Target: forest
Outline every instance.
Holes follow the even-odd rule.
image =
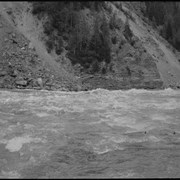
[[[116,19],[113,15],[110,21],[108,21],[104,13],[103,14],[104,10],[109,11],[110,14],[112,9],[108,9],[105,1],[59,1],[55,2],[32,2],[33,6],[33,14],[40,18],[43,17],[43,13],[48,15],[48,21],[44,25],[44,32],[48,37],[46,43],[49,53],[54,48],[57,54],[61,54],[63,47],[63,42],[66,41],[68,45],[65,47],[68,52],[68,56],[73,64],[79,63],[85,68],[89,68],[92,64],[94,71],[98,71],[98,64],[103,61],[108,64],[111,60],[111,43],[115,42],[114,38],[111,42],[110,31],[115,28],[118,28]],[[152,24],[159,32],[162,37],[163,37],[178,50],[180,50],[180,8],[179,2],[172,2],[166,1],[162,2],[156,1],[152,2],[147,0],[145,3],[145,9],[142,8],[143,16],[148,18]],[[89,9],[90,13],[88,18],[83,13],[83,9]],[[90,20],[92,16],[94,18],[93,23]],[[93,25],[93,29],[91,28]]]
[[[144,16],[148,17],[153,23],[159,31],[161,36],[162,36],[171,44],[178,50],[180,50],[180,3],[178,2],[173,2],[167,1],[161,2],[159,1],[155,2],[145,1],[146,9],[144,12]]]

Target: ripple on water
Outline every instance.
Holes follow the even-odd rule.
[[[122,91],[111,91],[100,89],[87,92],[55,92],[33,91],[26,93],[22,91],[0,93],[2,101],[0,103],[2,113],[0,123],[4,127],[0,132],[1,136],[8,135],[5,137],[12,137],[12,132],[7,129],[16,127],[10,125],[14,122],[21,122],[23,126],[18,126],[18,131],[22,129],[27,131],[26,133],[30,131],[39,136],[39,139],[24,135],[20,135],[9,140],[1,140],[2,145],[8,154],[12,154],[22,150],[23,145],[35,142],[41,142],[37,145],[43,149],[38,155],[34,152],[33,156],[36,156],[46,154],[48,158],[36,166],[29,168],[27,175],[24,169],[25,177],[64,177],[72,177],[81,176],[90,177],[97,176],[101,177],[106,175],[110,177],[131,177],[142,176],[149,177],[153,176],[167,175],[167,171],[174,171],[172,175],[176,176],[179,172],[179,136],[178,131],[180,127],[179,117],[180,101],[180,91],[169,90],[159,91],[136,90]],[[12,173],[4,172],[4,177],[19,176]],[[41,146],[42,140],[40,138],[45,138],[49,136],[44,146]],[[8,120],[8,128],[3,124],[3,119]],[[9,114],[7,113],[19,111],[20,115]],[[27,146],[31,152],[37,147]],[[35,116],[29,117],[28,111],[32,112]],[[23,123],[28,120],[29,123],[37,123],[33,125]],[[27,112],[23,112],[23,108]],[[176,130],[176,134],[172,133]],[[63,141],[64,134],[66,136]],[[48,148],[44,148],[47,144]],[[170,159],[172,163],[169,165]],[[58,114],[58,116],[53,115]]]

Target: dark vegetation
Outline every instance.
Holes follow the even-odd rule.
[[[131,30],[131,28],[130,30],[128,19],[126,19],[126,21],[124,29],[124,35],[127,40],[128,40],[131,44],[133,35]]]
[[[144,15],[148,17],[159,30],[161,35],[166,39],[178,50],[180,50],[180,4],[179,2],[171,1],[173,2],[168,1],[162,2],[159,1],[155,2],[145,1],[146,9],[144,12]]]
[[[119,28],[117,23],[111,19],[110,25],[106,18],[105,14],[99,12],[103,12],[103,9],[108,9],[104,1],[61,1],[57,2],[32,2],[33,6],[33,14],[40,18],[45,14],[48,15],[48,21],[44,25],[44,33],[47,35],[48,39],[46,42],[48,52],[51,52],[54,48],[57,54],[59,54],[63,51],[64,41],[66,41],[68,45],[64,48],[68,51],[68,56],[72,63],[73,64],[78,63],[86,69],[91,67],[91,71],[97,72],[101,69],[99,63],[104,62],[107,64],[109,64],[111,60],[111,44],[110,29]],[[92,12],[88,15],[94,18],[93,23],[89,24],[87,16],[83,14],[83,10],[88,9]],[[117,43],[115,39],[113,39],[113,43]],[[102,74],[106,72],[106,70],[102,70]],[[109,13],[111,13],[111,9],[109,7]]]

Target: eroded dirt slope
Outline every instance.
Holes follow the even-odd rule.
[[[36,23],[35,19],[32,18],[31,14],[28,15],[29,3],[25,2],[0,2],[1,26],[0,30],[1,32],[0,39],[1,37],[1,56],[1,82],[0,84],[2,88],[37,88],[69,90],[76,90],[77,82],[73,75],[69,72],[68,72],[61,66],[48,54],[44,45],[39,39],[39,35],[42,30]],[[13,71],[12,74],[8,71]],[[16,75],[13,75],[14,70]]]
[[[159,36],[157,32],[140,18],[132,11],[131,11],[133,18],[134,16],[135,22],[130,19],[130,21],[129,19],[131,30],[133,31],[134,35],[138,37],[141,41],[149,54],[153,57],[155,61],[162,80],[163,80],[165,86],[167,87],[169,86],[173,87],[178,86],[180,85],[180,66],[179,57],[176,52],[174,54],[172,46],[171,49],[169,43]],[[127,11],[130,11],[124,6],[123,8]],[[121,17],[123,18],[122,14]],[[176,51],[175,48],[174,51]]]

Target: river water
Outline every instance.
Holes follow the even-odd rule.
[[[0,178],[70,178],[78,177],[82,178],[129,177],[180,177],[180,91],[171,89],[151,91],[145,90],[111,91],[100,89],[84,92],[58,92],[42,91],[24,90],[12,91],[0,90]]]

